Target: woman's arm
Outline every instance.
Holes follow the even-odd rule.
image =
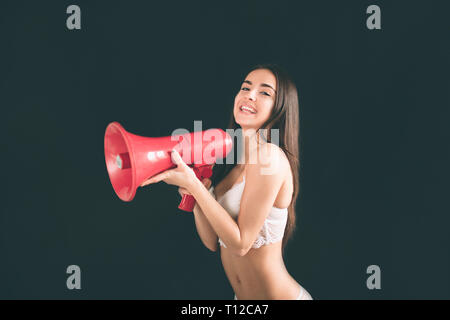
[[[203,212],[200,207],[196,204],[194,208],[194,215],[196,228],[200,238],[205,246],[210,250],[214,252],[217,251],[218,244],[218,237],[216,233],[205,216]]]
[[[193,211],[196,228],[200,238],[203,244],[210,250],[214,252],[217,251],[217,247],[218,237],[214,230],[211,226],[201,209],[196,203],[193,210]],[[211,179],[203,179],[202,184],[207,188],[211,187]],[[183,188],[179,188],[178,191],[181,196],[183,196],[186,194],[191,195],[187,190]]]
[[[214,231],[231,250],[242,256],[246,254],[252,245],[262,227],[265,220],[269,213],[284,180],[283,167],[289,167],[289,161],[280,161],[282,152],[281,149],[270,152],[268,157],[264,151],[262,157],[258,157],[256,164],[249,163],[246,170],[246,183],[241,200],[240,209],[237,223],[216,200],[196,176],[193,170],[186,165],[177,151],[173,150],[171,154],[172,160],[177,166],[177,168],[165,171],[149,179],[140,185],[143,186],[161,181],[184,188],[194,197]],[[270,167],[268,172],[267,163]]]
[[[189,189],[191,193],[215,232],[227,246],[235,253],[240,256],[245,255],[250,249],[257,236],[275,201],[276,197],[284,179],[284,172],[282,169],[280,152],[274,149],[269,158],[261,159],[255,164],[248,164],[246,175],[246,183],[241,200],[241,204],[237,223],[214,198],[199,180],[193,182]],[[272,165],[276,163],[275,167],[268,173],[266,163]]]
[[[212,228],[215,232],[226,244],[228,248],[233,249],[237,252],[240,251],[241,242],[240,241],[241,237],[239,228],[237,224],[220,204],[216,200],[201,183],[197,183],[191,188],[191,192],[195,199],[197,204],[202,210],[202,212]]]

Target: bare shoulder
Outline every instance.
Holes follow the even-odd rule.
[[[266,143],[258,147],[257,157],[253,158],[255,166],[251,166],[255,169],[258,169],[259,175],[266,176],[275,176],[279,179],[284,180],[287,174],[290,167],[288,159],[283,150],[278,146],[272,143]]]
[[[279,158],[282,161],[287,161],[288,163],[288,159],[283,149],[276,145],[277,144],[270,143],[266,143],[268,149],[274,156]]]
[[[288,207],[292,199],[292,195],[294,190],[294,178],[290,162],[284,150],[278,146],[272,143],[268,143],[268,148],[272,155],[271,159],[274,163],[269,171],[274,172],[278,179],[274,180],[274,182],[280,182],[281,184],[277,198],[274,203],[275,207],[282,208]]]

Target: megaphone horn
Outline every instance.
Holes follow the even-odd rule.
[[[133,201],[137,188],[146,180],[159,173],[177,166],[172,162],[170,153],[174,149],[178,151],[187,164],[191,166],[199,179],[209,178],[212,174],[212,166],[218,158],[225,158],[232,148],[232,140],[229,134],[220,129],[211,129],[200,132],[196,132],[179,135],[162,137],[143,137],[127,132],[119,122],[112,122],[106,128],[104,140],[104,149],[106,166],[113,189],[119,198],[124,201]],[[178,208],[191,213],[195,205],[195,198],[190,195],[184,195]],[[205,150],[211,150],[210,154],[205,154]]]

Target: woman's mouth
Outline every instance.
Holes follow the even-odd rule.
[[[249,106],[243,105],[238,109],[242,112],[248,114],[256,114],[256,110],[253,107]]]

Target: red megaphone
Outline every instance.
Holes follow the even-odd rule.
[[[112,122],[106,128],[104,140],[104,147],[106,166],[113,189],[119,198],[124,201],[132,201],[137,189],[144,181],[161,172],[176,167],[171,158],[171,153],[173,149],[177,150],[183,159],[194,171],[199,179],[208,178],[212,175],[212,166],[218,158],[225,158],[232,148],[232,140],[229,134],[220,129],[212,129],[185,134],[154,138],[135,135],[128,132],[117,122]],[[178,208],[191,213],[195,205],[195,198],[190,195],[184,195]]]

